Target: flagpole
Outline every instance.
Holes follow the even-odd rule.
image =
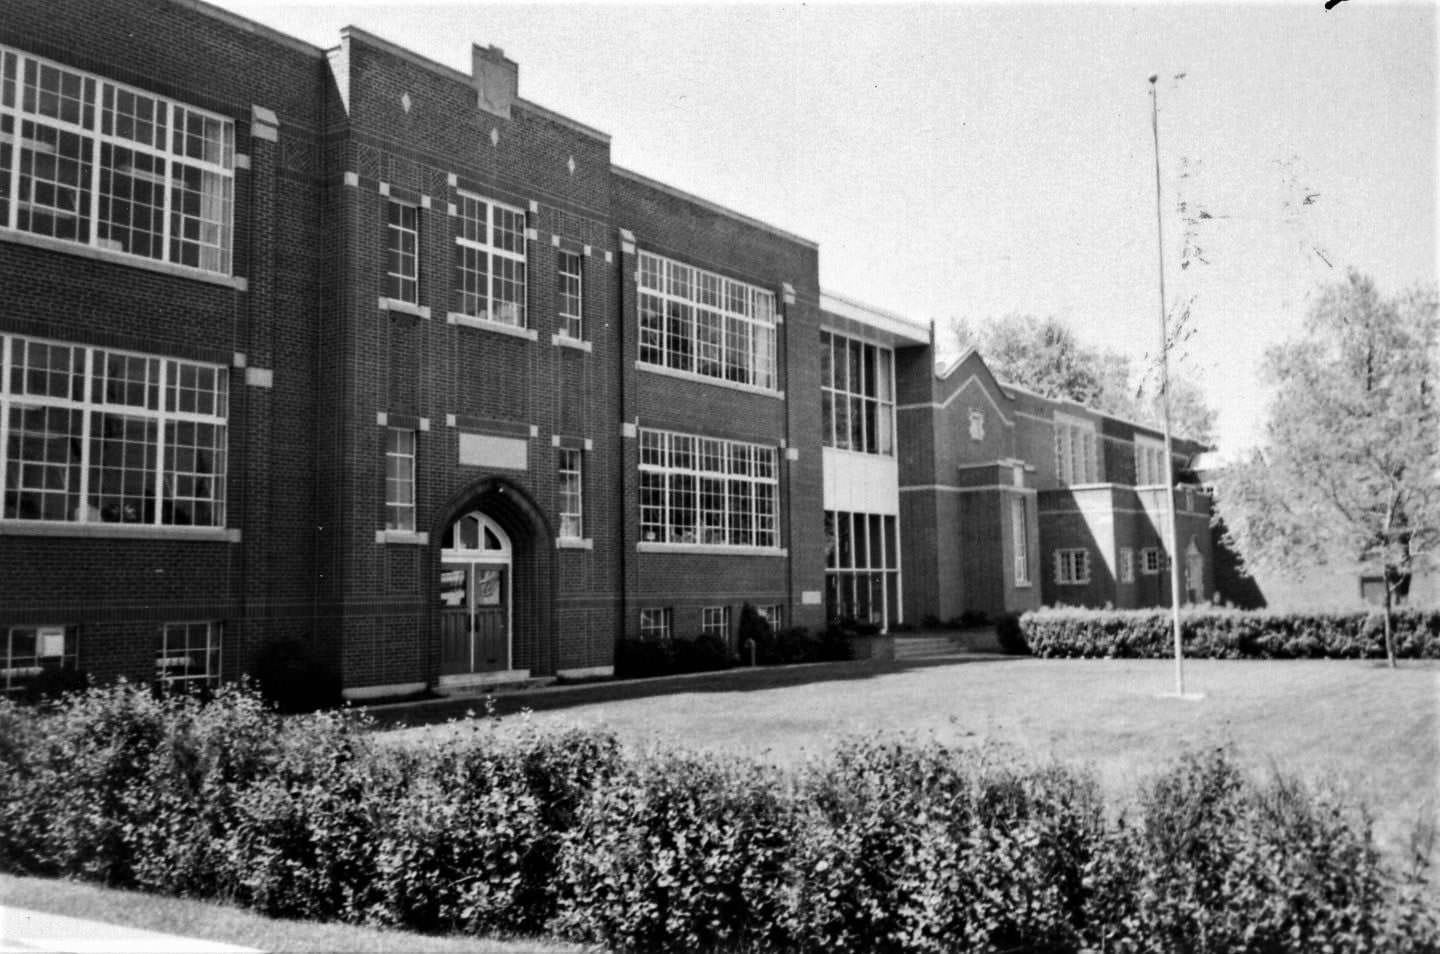
[[[1163,219],[1158,134],[1157,73],[1149,77],[1152,106],[1152,131],[1154,143],[1160,306],[1159,311],[1161,387],[1164,448],[1164,485],[1165,511],[1169,540],[1169,549],[1176,694],[1181,697],[1185,696],[1181,621],[1180,616],[1180,584],[1181,580],[1178,547],[1178,519],[1174,490],[1168,359],[1169,343],[1165,293],[1165,279],[1163,233]]]

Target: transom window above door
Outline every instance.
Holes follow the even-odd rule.
[[[498,560],[509,560],[512,553],[510,540],[503,530],[489,517],[476,511],[456,519],[446,532],[443,544],[443,550],[475,557],[492,557]]]

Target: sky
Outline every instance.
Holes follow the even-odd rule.
[[[334,46],[344,25],[359,27],[468,74],[471,43],[500,46],[519,66],[520,97],[612,134],[612,162],[820,243],[821,288],[921,321],[935,321],[942,346],[953,319],[977,322],[1012,312],[1060,316],[1090,345],[1122,351],[1140,367],[1154,367],[1160,333],[1155,160],[1149,77],[1156,73],[1166,293],[1172,315],[1188,307],[1190,337],[1172,356],[1172,368],[1196,381],[1218,413],[1218,448],[1228,457],[1262,441],[1268,390],[1260,362],[1266,347],[1300,336],[1305,313],[1321,287],[1354,268],[1373,277],[1385,295],[1437,281],[1437,6],[1348,0],[1327,11],[1322,0],[1277,3],[835,4],[645,5],[372,2],[320,4],[220,0],[218,5],[321,47]],[[1182,268],[1181,202],[1210,214],[1193,238],[1203,253]]]

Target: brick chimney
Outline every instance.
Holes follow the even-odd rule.
[[[518,64],[505,57],[503,49],[494,46],[484,47],[475,44],[472,49],[472,82],[478,91],[478,104],[482,110],[509,119],[511,114],[511,107],[518,94]]]

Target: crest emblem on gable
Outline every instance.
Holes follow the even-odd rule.
[[[983,411],[978,408],[971,407],[968,414],[969,426],[969,434],[971,439],[977,441],[983,440],[985,436],[984,430],[985,418]]]

